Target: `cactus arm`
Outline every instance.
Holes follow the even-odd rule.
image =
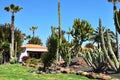
[[[115,65],[117,69],[119,68],[119,64],[117,59],[113,51],[110,40],[110,36],[108,32],[108,29],[107,32],[107,41],[109,53],[110,53],[113,59]]]
[[[119,14],[117,10],[115,10],[114,13],[114,19],[115,25],[120,35],[120,25]]]
[[[111,67],[116,71],[117,71],[117,69],[114,64],[110,58],[108,54],[108,52],[105,46],[105,43],[103,33],[103,29],[101,23],[101,19],[100,21],[100,28],[101,40],[101,47],[103,48],[103,52],[104,52],[107,59]]]
[[[89,51],[84,51],[82,55],[83,58],[87,64],[95,69],[96,69],[96,66],[92,63],[92,59],[90,54]]]

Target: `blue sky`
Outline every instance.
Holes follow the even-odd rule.
[[[23,33],[25,33],[29,35],[32,35],[32,32],[28,29],[32,26],[38,26],[38,28],[35,32],[35,36],[38,36],[42,41],[44,45],[45,45],[47,38],[50,36],[51,32],[51,26],[58,26],[58,0],[0,0],[1,5],[0,6],[0,24],[9,23],[11,23],[11,13],[4,11],[4,7],[7,6],[8,6],[13,3],[13,4],[17,5],[24,8],[23,9],[23,10],[15,14],[15,26],[20,29]],[[113,19],[113,4],[108,2],[107,1],[107,0],[60,0],[61,4],[61,14],[62,28],[63,30],[68,31],[68,28],[71,27],[71,29],[73,24],[74,18],[78,18],[86,20],[91,24],[94,29],[96,29],[98,26],[99,18],[103,19],[102,20],[102,24],[107,28],[112,29],[110,30],[115,31]],[[119,10],[120,6],[120,3],[117,3],[117,7]],[[25,41],[24,43],[26,43]]]

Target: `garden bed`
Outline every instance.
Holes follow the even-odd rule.
[[[39,66],[39,71],[37,70],[31,70],[28,72],[39,74],[49,74],[47,73],[52,74],[59,73],[74,74],[83,76],[93,79],[98,79],[111,80],[113,77],[112,78],[110,74],[108,75],[101,73],[95,73],[91,70],[93,69],[87,65],[82,58],[78,58],[73,60],[72,61],[69,67],[64,67],[64,62],[59,62],[55,65],[50,67],[45,71],[47,72],[43,72],[42,67],[43,69],[43,66]],[[36,65],[30,64],[28,65],[37,68],[35,67],[39,65],[34,66]],[[26,65],[27,67],[27,64],[23,64]],[[114,76],[113,74],[112,76]],[[117,78],[119,78],[118,76]]]
[[[10,65],[12,64],[8,64],[6,65],[0,65],[0,80],[90,80],[90,79],[85,77],[72,74],[64,74],[60,73],[56,74],[32,74],[27,71],[29,70],[33,67],[29,67],[21,66],[21,64],[14,64]]]

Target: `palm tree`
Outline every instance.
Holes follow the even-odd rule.
[[[32,26],[33,27],[29,28],[33,33],[33,38],[34,36],[34,31],[37,30],[38,27]]]
[[[7,58],[8,59],[10,58],[10,54],[9,54],[10,52],[9,52],[10,50],[9,49],[10,47],[8,47],[8,45],[7,45],[7,47],[4,47],[4,45],[9,44],[9,46],[10,46],[10,42],[11,42],[11,34],[10,34],[11,33],[11,24],[7,23],[8,24],[0,25],[0,45],[1,47],[0,47],[0,52],[3,51],[2,54],[4,54],[4,51],[6,55],[4,55],[4,58],[5,58],[5,56],[7,57],[9,57],[9,58]],[[14,32],[15,32],[14,38],[15,37],[15,42],[17,42],[17,46],[15,48],[17,50],[16,54],[15,53],[13,55],[16,56],[17,53],[20,53],[21,50],[20,46],[22,45],[24,39],[23,39],[23,35],[22,35],[23,33],[21,32],[21,30],[17,29],[15,27]],[[2,50],[5,50],[5,51]],[[6,48],[4,49],[4,48]],[[3,47],[2,46],[3,46]],[[5,49],[6,49],[6,50]]]
[[[11,35],[12,33],[11,38],[11,43],[12,41],[11,48],[11,58],[13,58],[14,50],[14,20],[15,16],[14,18],[14,13],[16,13],[20,11],[22,9],[24,9],[20,7],[13,4],[11,4],[11,5],[4,8],[4,10],[8,11],[6,12],[11,12],[12,13],[11,20]]]
[[[38,37],[32,37],[28,42],[28,44],[35,44],[42,45],[42,42],[40,38]]]

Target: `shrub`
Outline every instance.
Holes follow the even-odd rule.
[[[10,64],[15,64],[17,61],[17,57],[12,58],[10,60]]]
[[[2,64],[2,54],[0,54],[0,64]]]
[[[33,58],[30,58],[26,60],[26,63],[31,64],[37,64],[38,63],[37,59]]]
[[[44,70],[46,70],[46,68],[51,66],[51,65],[54,61],[55,60],[55,56],[52,55],[52,53],[45,53],[43,54],[42,54],[41,58],[42,62],[44,65]]]

